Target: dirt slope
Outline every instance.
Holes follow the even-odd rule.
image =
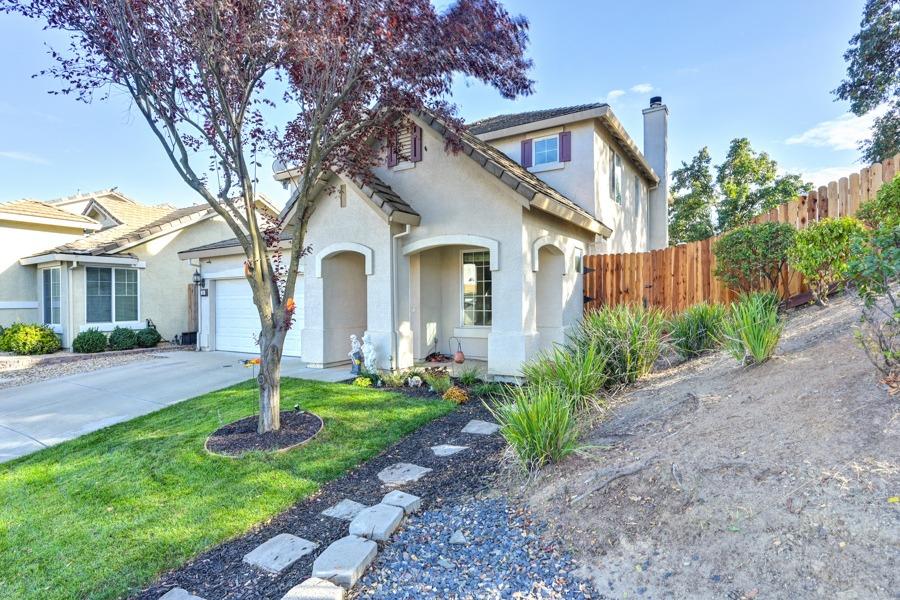
[[[840,298],[826,310],[808,308],[792,313],[775,359],[759,367],[741,368],[725,354],[716,354],[657,373],[615,401],[585,438],[594,447],[591,457],[577,457],[543,471],[525,487],[516,487],[532,510],[551,523],[555,537],[579,556],[583,571],[608,598],[900,598],[900,505],[887,500],[900,494],[900,402],[889,397],[851,335],[859,313],[847,298]]]

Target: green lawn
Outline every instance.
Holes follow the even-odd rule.
[[[255,381],[214,392],[13,461],[0,466],[0,598],[31,599],[116,598],[151,581],[156,574],[180,565],[204,549],[238,535],[283,510],[428,421],[453,410],[448,402],[411,399],[405,395],[343,385],[284,379],[282,385],[282,407],[298,404],[322,417],[326,428],[309,444],[286,453],[254,455],[236,459],[208,455],[203,447],[206,436],[221,425],[258,412]]]

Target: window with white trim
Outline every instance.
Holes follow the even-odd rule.
[[[639,210],[640,206],[641,194],[641,187],[640,178],[636,173],[633,177],[634,187],[634,195],[635,213]]]
[[[622,204],[623,178],[624,174],[621,156],[610,148],[609,180],[610,186],[610,197],[618,203]]]
[[[559,136],[555,135],[533,140],[533,166],[538,166],[544,164],[549,164],[559,162]]]
[[[43,288],[42,292],[43,304],[43,323],[50,325],[60,325],[60,307],[61,303],[60,284],[60,267],[42,269],[42,274]]]
[[[138,317],[138,276],[137,269],[86,267],[86,322],[91,323],[122,322],[136,321]]]
[[[480,250],[476,251],[463,251],[462,256],[462,323],[463,327],[492,326],[492,301],[490,255],[489,250]]]

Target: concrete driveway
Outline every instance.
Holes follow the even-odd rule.
[[[86,433],[154,411],[175,403],[247,380],[253,376],[253,371],[239,362],[251,356],[237,353],[176,351],[160,353],[161,358],[151,358],[105,369],[0,390],[0,463],[82,435]],[[349,378],[348,368],[310,369],[297,358],[284,358],[282,366],[282,376],[327,381],[339,381]]]

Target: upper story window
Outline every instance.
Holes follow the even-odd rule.
[[[559,137],[557,135],[534,139],[534,166],[559,162]]]
[[[56,267],[42,270],[43,288],[43,321],[45,324],[60,325],[60,268]]]
[[[623,188],[624,169],[621,156],[610,148],[609,180],[610,188],[610,197],[618,203],[622,204],[623,198],[622,199]]]

